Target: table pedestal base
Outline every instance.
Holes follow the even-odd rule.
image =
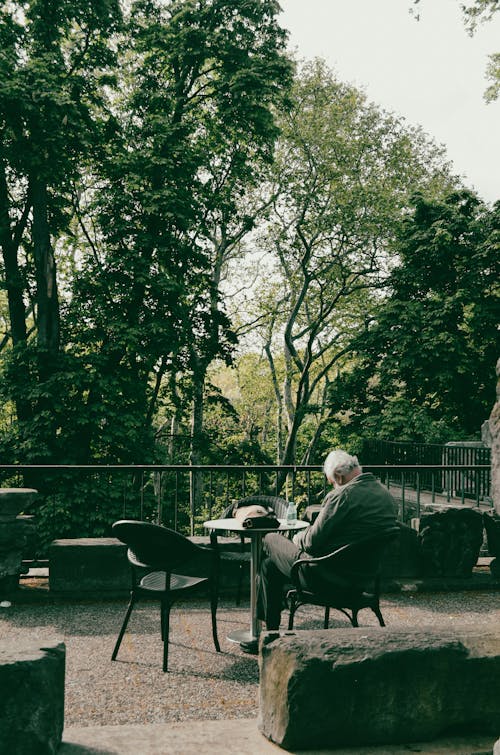
[[[227,639],[232,642],[239,644],[243,642],[244,643],[257,642],[259,638],[250,631],[241,629],[232,632],[227,635]]]

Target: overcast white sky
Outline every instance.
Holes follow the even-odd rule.
[[[486,105],[483,96],[487,83],[485,76],[487,55],[500,50],[500,13],[492,21],[481,26],[472,39],[464,29],[459,0],[420,0],[420,22],[410,15],[411,0],[280,0],[282,11],[279,23],[290,31],[290,46],[302,58],[323,57],[340,78],[363,89],[371,101],[405,118],[410,124],[420,124],[428,134],[445,147],[456,173],[488,203],[500,199],[500,100]]]

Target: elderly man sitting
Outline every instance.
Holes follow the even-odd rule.
[[[352,541],[375,534],[395,524],[396,518],[396,505],[389,491],[370,473],[363,473],[356,457],[339,449],[331,452],[324,462],[324,473],[329,483],[333,485],[333,489],[326,495],[320,512],[313,524],[295,535],[292,541],[277,533],[267,534],[264,540],[264,550],[259,575],[257,608],[259,620],[265,621],[268,631],[277,631],[280,625],[284,585],[289,581],[292,564],[298,559],[323,556]],[[256,652],[255,644],[241,645],[248,652]]]

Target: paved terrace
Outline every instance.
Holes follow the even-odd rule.
[[[0,641],[51,643],[63,641],[66,645],[65,725],[61,755],[118,754],[122,755],[207,754],[251,755],[284,752],[270,743],[257,730],[259,672],[257,658],[245,654],[226,638],[227,632],[248,627],[248,604],[235,608],[233,600],[226,598],[221,603],[218,614],[221,654],[216,653],[211,640],[210,617],[206,602],[184,602],[173,608],[171,619],[170,673],[162,673],[158,605],[153,603],[139,605],[134,611],[117,660],[110,662],[111,653],[123,616],[127,601],[101,602],[50,602],[46,600],[0,608]],[[384,596],[381,605],[388,627],[478,627],[497,631],[500,626],[500,602],[498,591],[463,591],[444,593],[404,593]],[[336,755],[355,755],[412,752],[478,755],[493,752],[492,738],[474,737],[403,746],[335,750]],[[321,627],[322,609],[304,607],[297,613],[296,630]],[[376,618],[366,611],[360,614],[361,624],[376,625]],[[345,627],[347,623],[339,613],[330,624]]]

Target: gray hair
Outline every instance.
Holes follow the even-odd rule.
[[[360,467],[357,457],[349,454],[343,450],[339,449],[336,449],[329,453],[324,462],[324,473],[329,480],[333,480],[335,472],[336,473],[344,476],[353,470]]]

